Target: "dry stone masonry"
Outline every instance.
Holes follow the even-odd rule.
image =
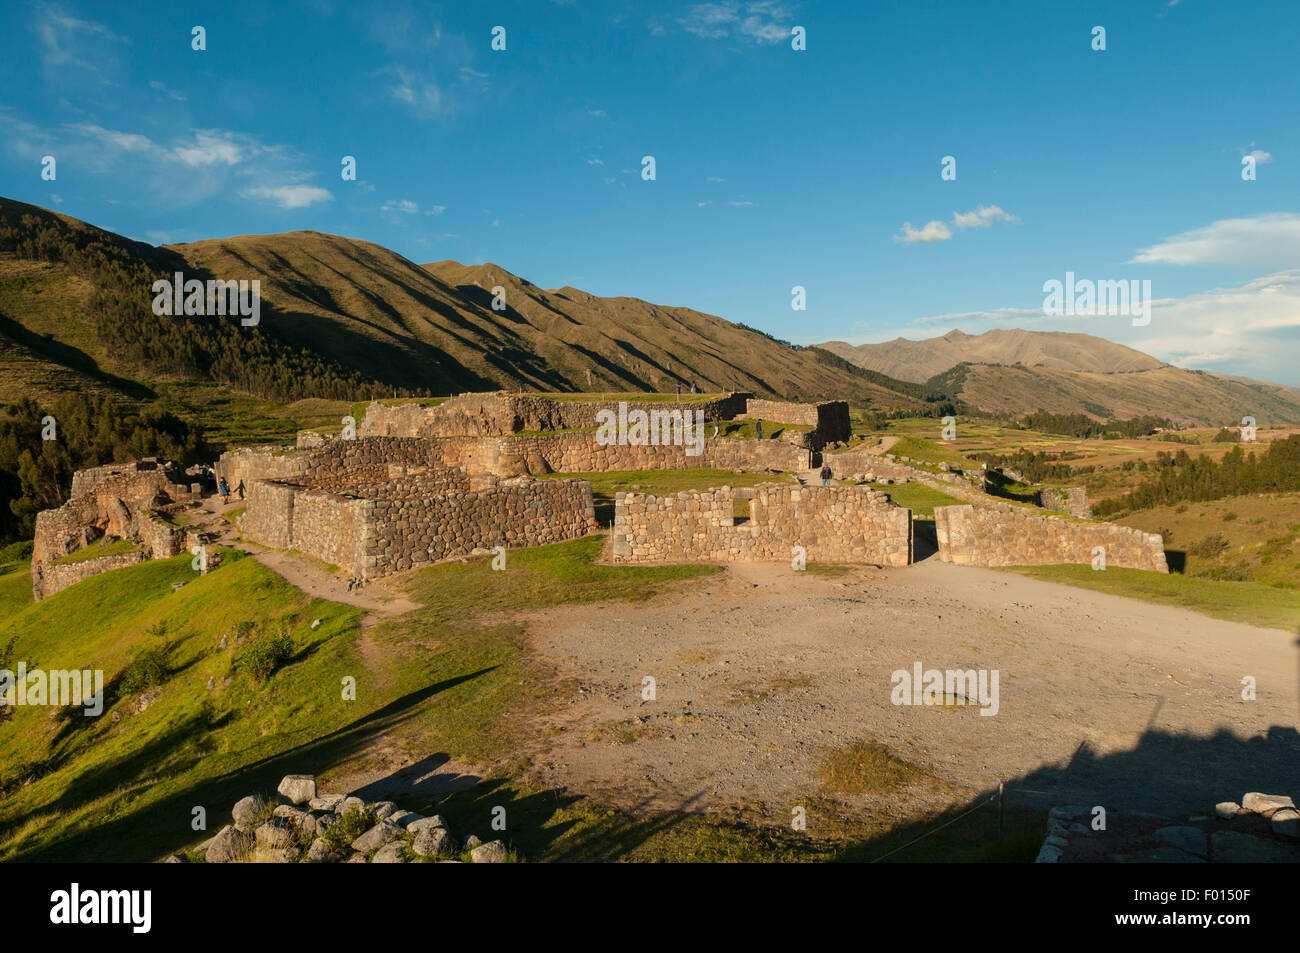
[[[31,572],[34,599],[38,601],[90,576],[150,558],[168,558],[185,550],[187,542],[185,531],[157,518],[157,514],[177,509],[173,504],[197,499],[197,488],[189,484],[187,474],[174,462],[148,459],[133,463],[109,465],[75,472],[69,501],[55,509],[40,512],[36,517]],[[55,562],[100,540],[112,537],[134,540],[142,546],[142,551],[61,563]]]
[[[990,502],[982,506],[966,505],[941,506],[934,509],[939,559],[960,565],[982,566],[1044,565],[1068,563],[1093,564],[1096,547],[1104,549],[1105,566],[1138,569],[1167,574],[1168,570],[1161,536],[1107,522],[1085,522],[1058,516],[1043,516],[1022,506]]]
[[[830,487],[763,484],[748,490],[718,489],[661,497],[623,492],[616,496],[612,549],[613,561],[625,563],[701,561],[730,562],[792,559],[794,547],[804,547],[807,561],[873,563],[885,566],[907,566],[912,560],[911,511],[892,504],[886,494],[859,487]],[[750,517],[738,520],[733,514],[736,498],[749,498]]]

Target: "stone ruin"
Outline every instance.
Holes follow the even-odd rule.
[[[164,519],[201,495],[201,486],[187,482],[191,477],[174,462],[150,458],[130,464],[116,464],[75,472],[69,500],[60,507],[37,513],[31,572],[33,596],[37,601],[95,574],[150,559],[168,558],[188,549],[187,532]],[[113,537],[135,541],[139,550],[63,563],[60,559]]]
[[[540,475],[707,467],[743,472],[802,473],[824,458],[813,448],[849,437],[847,403],[801,404],[761,400],[735,393],[696,401],[634,401],[635,408],[670,413],[700,410],[713,423],[747,417],[811,426],[794,441],[704,437],[694,454],[683,444],[609,444],[597,439],[598,412],[617,409],[618,399],[568,400],[535,395],[463,394],[431,406],[414,400],[393,407],[373,400],[353,440],[303,431],[295,447],[242,448],[222,454],[216,471],[232,488],[244,483],[247,504],[238,524],[244,538],[269,547],[298,550],[344,571],[359,581],[447,559],[577,538],[597,528],[590,484],[580,478],[536,480]],[[611,540],[613,562],[787,560],[799,546],[809,560],[907,566],[913,558],[911,512],[867,486],[822,487],[772,483],[744,489],[724,488],[665,497],[619,494]],[[882,482],[924,482],[971,505],[935,508],[939,559],[960,564],[989,566],[1093,561],[1094,547],[1105,547],[1107,564],[1167,573],[1160,537],[1105,523],[1043,516],[1032,507],[996,502],[969,475],[914,466],[906,458],[850,450],[824,455],[837,475]],[[193,549],[198,541],[164,517],[200,495],[175,464],[150,460],[78,472],[68,504],[38,515],[32,589],[37,600],[100,571]],[[137,541],[140,550],[76,562],[57,561],[105,534]],[[1088,506],[1082,489],[1043,489],[1042,502],[1082,515]],[[749,516],[736,518],[736,506],[748,506]]]

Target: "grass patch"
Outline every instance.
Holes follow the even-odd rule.
[[[57,564],[67,564],[76,563],[107,556],[141,551],[141,547],[133,541],[126,539],[118,539],[110,543],[101,544],[96,542],[74,552],[57,558],[53,562]]]
[[[958,505],[965,504],[964,500],[956,498],[918,482],[911,482],[904,484],[887,485],[879,483],[871,484],[872,488],[888,494],[891,500],[900,506],[911,509],[914,518],[932,519],[935,506]]]
[[[1155,603],[1186,608],[1216,618],[1294,632],[1300,629],[1300,592],[1252,582],[1232,582],[1175,574],[1163,574],[1123,568],[1108,568],[1104,571],[1095,571],[1084,565],[1061,565],[1055,566],[1010,567],[1011,571],[1050,582],[1057,582]]]
[[[823,791],[832,794],[849,795],[872,794],[889,792],[926,778],[928,774],[920,768],[893,755],[886,746],[873,741],[860,740],[827,752],[817,771]]]

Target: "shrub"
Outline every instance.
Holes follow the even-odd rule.
[[[165,649],[155,648],[142,651],[123,669],[118,682],[118,696],[123,697],[137,694],[162,684],[168,676],[167,657],[168,653]]]
[[[378,823],[372,810],[352,807],[345,811],[334,824],[329,827],[324,836],[332,850],[341,850],[347,848],[355,840]]]
[[[293,639],[287,630],[282,628],[278,633],[254,640],[237,656],[234,662],[235,669],[248,675],[253,682],[260,683],[268,679],[292,657],[294,649]]]
[[[1208,536],[1188,547],[1189,554],[1205,558],[1212,558],[1221,554],[1229,548],[1229,541],[1221,534],[1216,533]]]

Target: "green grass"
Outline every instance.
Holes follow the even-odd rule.
[[[916,766],[893,755],[886,746],[872,741],[861,740],[827,751],[817,771],[823,790],[829,793],[854,795],[869,793],[885,793],[925,780],[929,775]]]
[[[1096,571],[1085,565],[1060,565],[1056,566],[1010,567],[1012,571],[1050,582],[1057,582],[1161,604],[1186,608],[1212,617],[1293,632],[1300,630],[1300,592],[1251,582],[1232,582],[1185,576],[1177,573],[1163,574],[1120,568]]]
[[[53,563],[60,564],[76,563],[107,556],[141,551],[141,546],[128,539],[118,539],[112,542],[102,545],[98,542],[94,542],[72,553],[56,558]]]
[[[49,709],[18,708],[0,733],[0,860],[150,860],[191,846],[227,822],[231,805],[246,794],[270,794],[286,773],[316,773],[327,792],[334,774],[382,770],[395,750],[495,767],[471,790],[456,792],[437,805],[399,796],[402,807],[446,816],[458,836],[500,837],[485,826],[492,806],[504,805],[511,820],[506,842],[517,855],[528,861],[601,860],[644,861],[1032,860],[1043,821],[1038,815],[1007,826],[1018,839],[993,843],[993,813],[982,809],[945,828],[950,813],[909,817],[851,811],[813,791],[798,802],[809,809],[809,831],[791,831],[789,805],[744,805],[717,815],[613,810],[594,799],[519,784],[516,754],[535,730],[538,713],[563,709],[575,686],[527,650],[528,635],[517,614],[560,603],[647,598],[719,570],[699,566],[615,567],[595,565],[603,539],[591,538],[510,553],[506,572],[491,571],[489,558],[431,567],[406,576],[408,592],[427,607],[361,631],[357,609],[309,598],[243,554],[228,552],[218,568],[199,578],[183,556],[102,574],[38,604],[28,603],[0,621],[0,645],[17,636],[15,657],[46,668],[101,667],[109,680],[147,659],[148,683],[161,682],[161,691],[143,714],[111,691],[104,718],[51,718]],[[231,665],[243,648],[283,628],[293,639],[294,655],[261,684]],[[194,806],[208,810],[208,833],[189,829]],[[357,700],[341,699],[340,678],[357,678]],[[26,581],[20,565],[0,580]]]
[[[888,485],[877,483],[870,485],[875,489],[888,494],[893,502],[903,507],[911,509],[914,518],[932,519],[935,506],[960,505],[966,502],[946,494],[920,483],[910,482],[909,483]]]
[[[957,451],[947,446],[942,441],[906,436],[899,439],[889,451],[896,456],[906,456],[913,460],[936,467],[944,461],[950,465],[967,469],[971,468],[971,463]]]

